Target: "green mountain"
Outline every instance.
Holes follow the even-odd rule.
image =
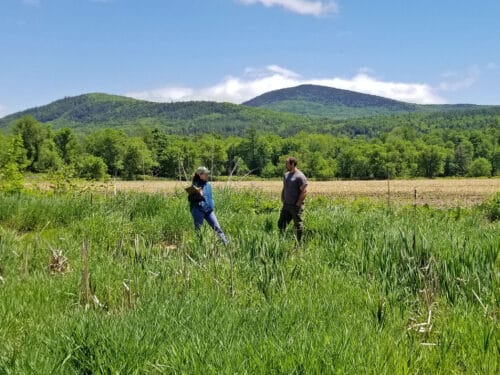
[[[244,134],[246,128],[253,125],[263,130],[274,131],[278,132],[290,127],[306,127],[311,125],[314,121],[308,118],[292,114],[275,112],[263,109],[227,103],[221,103],[204,101],[194,102],[156,103],[119,96],[95,93],[71,97],[67,97],[43,106],[33,108],[4,117],[0,121],[0,128],[5,128],[24,115],[30,115],[40,122],[51,124],[54,128],[69,127],[81,132],[89,132],[97,128],[110,127],[133,131],[142,126],[158,127],[167,133],[184,134],[195,134],[213,132],[228,134]]]
[[[30,115],[40,122],[49,124],[54,128],[69,127],[80,133],[87,133],[104,127],[121,129],[133,134],[143,127],[155,127],[169,134],[193,135],[207,133],[215,133],[225,135],[244,135],[249,127],[286,137],[301,131],[333,134],[337,135],[373,137],[401,126],[407,126],[425,134],[433,129],[484,129],[498,126],[500,119],[500,106],[444,105],[425,106],[400,102],[375,96],[317,86],[306,85],[293,88],[274,91],[260,96],[242,105],[202,101],[196,102],[156,103],[119,96],[95,93],[63,98],[52,103],[13,114],[0,119],[0,128],[9,128],[16,120],[25,115]]]
[[[346,119],[380,115],[387,115],[405,113],[471,109],[477,106],[469,105],[418,105],[394,100],[378,96],[351,91],[315,85],[302,85],[294,87],[282,89],[269,92],[243,103],[243,105],[254,107],[264,108],[275,111],[293,113],[303,115],[323,117],[335,119]]]

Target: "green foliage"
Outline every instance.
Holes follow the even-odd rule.
[[[107,174],[107,168],[106,164],[102,158],[97,156],[89,155],[83,155],[78,161],[76,165],[76,172],[78,177],[83,178],[89,180],[102,180],[106,178]]]
[[[243,106],[206,102],[172,103],[166,104],[142,102],[133,99],[96,94],[64,99],[47,106],[27,111],[43,121],[50,121],[51,126],[42,124],[29,115],[22,117],[18,115],[2,120],[4,125],[13,121],[14,138],[6,136],[5,141],[16,156],[15,162],[20,171],[41,172],[55,171],[66,165],[78,171],[82,155],[87,154],[103,158],[109,175],[133,180],[145,175],[188,180],[197,166],[205,165],[212,169],[214,177],[249,174],[273,178],[283,175],[283,158],[291,154],[299,158],[300,167],[308,177],[318,179],[344,178],[349,179],[372,179],[477,175],[479,166],[484,176],[487,162],[491,163],[491,175],[498,175],[500,170],[500,107],[468,106],[415,106],[370,96],[358,96],[340,91],[337,99],[355,108],[378,105],[396,113],[403,109],[409,113],[355,118],[340,121],[275,112]],[[310,91],[303,87],[294,91],[298,100],[316,101],[322,105],[338,105],[322,93],[323,88],[312,87]],[[73,131],[76,127],[80,133],[84,127],[86,135],[81,141]],[[278,100],[283,100],[280,93],[274,93]],[[60,130],[51,131],[52,125]]]
[[[361,149],[355,147],[351,147],[342,150],[339,154],[337,159],[338,165],[338,173],[339,177],[351,179],[355,178],[359,178],[364,179],[369,178],[370,174],[369,167],[369,160],[366,156]]]
[[[456,170],[456,174],[461,175],[459,176],[464,176],[468,173],[473,156],[474,152],[474,148],[472,143],[466,139],[465,140],[461,140],[459,144],[455,148],[454,162]]]
[[[500,192],[495,194],[490,198],[490,199],[483,204],[483,207],[486,213],[487,218],[491,221],[499,221],[500,219]]]
[[[431,129],[481,130],[498,128],[498,117],[500,113],[500,107],[476,106],[418,106],[373,96],[350,92],[347,96],[313,96],[306,101],[308,107],[328,107],[333,118],[313,117],[225,103],[201,102],[157,103],[146,102],[124,97],[100,94],[89,94],[60,100],[53,103],[8,116],[0,120],[0,127],[7,127],[24,115],[31,115],[39,121],[52,124],[55,128],[68,127],[87,133],[105,127],[117,128],[132,133],[145,126],[156,127],[168,134],[188,135],[214,133],[225,135],[245,135],[247,128],[255,126],[261,131],[274,133],[287,137],[303,131],[341,135],[374,137],[398,127],[412,128],[419,132],[427,132]],[[478,137],[476,145],[486,152],[489,146]],[[346,104],[327,104],[338,99]],[[339,118],[350,117],[345,120],[334,120]],[[298,112],[310,113],[307,109]]]
[[[145,175],[150,173],[152,167],[156,164],[152,157],[151,153],[144,142],[141,138],[130,138],[127,142],[123,157],[123,173],[125,178],[130,179],[134,179],[139,174]]]
[[[472,162],[470,166],[468,175],[472,177],[483,177],[481,176],[490,177],[492,174],[492,165],[490,161],[482,157],[479,157]]]
[[[272,148],[269,141],[268,136],[258,136],[256,129],[252,127],[248,131],[247,137],[237,146],[236,152],[243,160],[248,168],[255,174],[260,175],[263,169],[266,165],[269,159],[271,159]]]
[[[494,176],[500,175],[500,146],[493,151],[491,159],[493,174]]]
[[[50,184],[51,189],[56,193],[67,193],[75,189],[75,185],[73,179],[75,176],[75,172],[72,166],[66,166],[66,165],[57,170],[51,171],[48,175],[48,180]]]
[[[24,179],[22,171],[27,165],[26,151],[22,146],[22,142],[20,136],[9,137],[2,134],[0,134],[0,191],[11,193],[15,193],[19,192],[23,189]]]
[[[108,173],[116,176],[123,168],[123,159],[126,149],[127,137],[124,132],[113,129],[104,129],[94,133],[86,138],[85,145],[87,152],[95,156],[102,158],[106,164],[108,169]]]
[[[17,169],[23,170],[27,166],[28,162],[26,155],[26,151],[23,146],[21,137],[19,135],[10,137],[11,136],[5,136],[0,133],[0,168],[10,163],[14,164],[19,168]]]
[[[61,167],[63,163],[53,140],[47,137],[42,143],[40,147],[36,161],[32,165],[32,170],[35,172],[40,172],[53,171],[57,170]]]
[[[243,103],[245,105],[270,109],[281,112],[289,112],[304,115],[308,115],[341,119],[406,112],[412,112],[418,110],[419,106],[377,96],[364,94],[356,92],[314,85],[302,85],[295,87],[282,89],[269,92]]]
[[[35,171],[34,164],[38,161],[41,148],[45,138],[43,126],[30,116],[25,116],[16,121],[14,128],[14,134],[18,135],[22,142],[22,147],[26,150],[26,154],[29,170]]]
[[[0,191],[8,193],[17,193],[23,190],[24,184],[24,179],[23,174],[19,170],[17,164],[10,162],[1,166],[0,167]]]
[[[72,129],[68,128],[61,128],[55,133],[54,137],[54,141],[57,147],[59,154],[63,161],[67,165],[74,164],[76,161],[81,151],[79,142]]]
[[[278,199],[259,192],[242,192],[215,189],[218,217],[230,240],[228,248],[220,245],[211,231],[204,227],[201,238],[195,237],[184,191],[173,194],[122,194],[103,196],[73,192],[66,194],[24,193],[0,197],[0,310],[1,316],[0,373],[11,373],[263,373],[499,373],[498,286],[498,222],[486,222],[480,209],[446,209],[401,207],[388,210],[367,200],[353,203],[337,202],[321,197],[307,200],[305,242],[297,250],[291,235],[280,236],[275,227],[280,205]],[[87,309],[82,287],[82,239],[88,239],[91,300]],[[70,271],[62,274],[50,266],[59,249],[70,264]]]
[[[14,133],[18,138],[20,146],[24,149],[27,160],[27,170],[34,172],[43,172],[55,170],[61,166],[62,162],[57,150],[50,127],[43,125],[30,116],[24,116],[14,123]]]
[[[429,178],[432,178],[444,172],[444,156],[441,147],[432,145],[434,146],[427,146],[419,152],[417,161],[419,170],[422,175]]]

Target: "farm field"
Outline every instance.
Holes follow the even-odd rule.
[[[496,192],[500,192],[500,177],[492,179],[443,179],[391,180],[388,188],[388,182],[379,180],[365,181],[310,181],[308,190],[310,195],[314,196],[323,195],[331,198],[351,200],[361,198],[367,198],[387,201],[389,187],[391,203],[402,204],[414,204],[414,191],[417,190],[417,198],[416,203],[421,205],[425,204],[435,206],[465,206],[469,207],[479,203]],[[93,185],[96,190],[112,192],[116,186],[117,191],[162,192],[171,193],[182,189],[186,186],[186,182],[178,181],[117,181],[112,183]],[[279,196],[282,186],[282,181],[245,181],[213,182],[214,187],[248,190],[258,190]]]
[[[302,246],[296,247],[291,228],[282,238],[277,232],[276,223],[280,206],[275,194],[279,189],[279,182],[239,183],[228,189],[214,189],[217,216],[230,241],[224,248],[211,231],[204,227],[201,238],[195,237],[182,183],[117,183],[117,194],[91,194],[98,186],[60,193],[40,190],[0,196],[0,373],[80,374],[103,373],[403,373],[472,373],[497,374],[500,370],[500,235],[500,195],[483,198],[483,204],[470,206],[480,193],[456,207],[450,199],[435,206],[399,204],[388,206],[375,183],[326,184],[313,182],[305,213],[305,237]],[[481,198],[496,180],[475,180],[476,188],[484,183]],[[425,181],[400,182],[409,188],[424,186]],[[371,187],[353,195],[349,186]],[[330,194],[341,190],[344,185],[343,195]],[[380,199],[353,199],[366,196]]]

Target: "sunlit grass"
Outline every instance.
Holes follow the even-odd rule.
[[[275,228],[280,206],[276,198],[260,191],[215,190],[216,210],[222,226],[231,242],[224,248],[212,231],[204,227],[201,238],[195,237],[185,195],[181,193],[62,194],[36,193],[0,197],[0,373],[365,373],[499,373],[500,229],[498,221],[493,221],[487,207],[437,209],[428,207],[392,206],[368,200],[342,201],[320,196],[309,199],[305,213],[306,229],[304,243],[296,249],[291,228],[282,239]],[[88,240],[89,257],[90,301],[84,299],[82,246]],[[63,273],[50,267],[55,249],[66,257],[70,268]]]

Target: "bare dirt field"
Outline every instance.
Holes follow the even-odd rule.
[[[414,194],[416,189],[418,204],[426,204],[434,206],[471,206],[481,202],[500,190],[500,178],[492,179],[440,179],[428,180],[424,179],[412,180],[374,181],[310,181],[308,188],[309,195],[321,195],[333,198],[350,199],[367,198],[387,201],[389,195],[391,204],[410,204],[414,202]],[[182,189],[189,184],[184,181],[117,181],[103,184],[94,184],[90,188],[111,193],[115,191],[127,191],[160,192],[171,193]],[[212,182],[213,188],[225,188],[259,190],[279,196],[282,185],[282,181],[233,181],[229,182]]]

